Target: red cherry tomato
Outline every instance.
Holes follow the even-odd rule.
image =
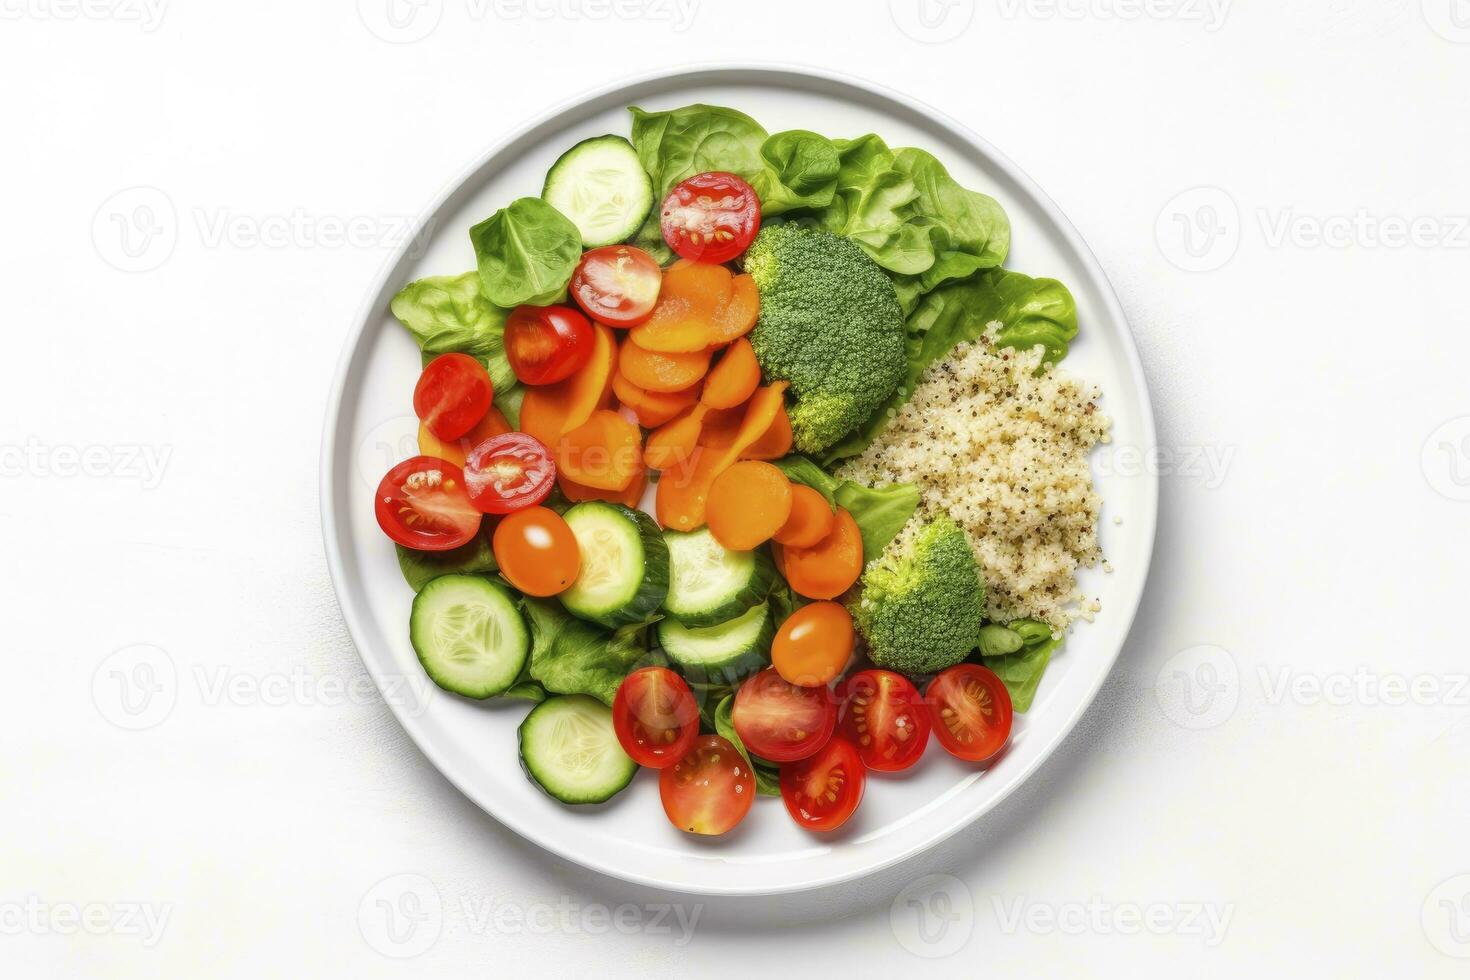
[[[869,669],[853,674],[838,689],[843,702],[839,722],[839,733],[852,742],[867,767],[876,771],[894,772],[909,768],[922,756],[929,739],[931,728],[931,713],[914,684],[902,675],[887,670]]]
[[[504,331],[504,340],[507,358],[518,379],[528,385],[547,385],[566,379],[586,364],[592,353],[595,338],[592,326],[582,312],[567,306],[558,305],[542,307],[523,305],[513,309],[507,318]]]
[[[724,172],[709,172],[693,176],[675,186],[664,199],[661,211],[661,231],[666,242],[675,253],[686,259],[716,264],[727,262],[743,253],[759,230],[761,215],[760,201],[754,189],[738,175]]]
[[[508,514],[497,524],[492,537],[492,549],[501,573],[515,588],[528,595],[542,597],[560,594],[573,584],[580,570],[580,549],[574,534],[559,514],[545,507],[533,506]]]
[[[735,827],[749,811],[756,792],[753,772],[743,757],[727,739],[717,735],[704,735],[697,738],[690,750],[673,764],[661,770],[659,779],[660,797],[667,816],[676,827],[685,832],[704,835],[720,835]]]
[[[658,263],[644,250],[628,245],[611,245],[590,250],[584,254],[572,277],[569,293],[577,303],[593,320],[615,327],[630,327],[643,322],[650,316],[657,302],[662,282],[662,274]]]
[[[537,439],[525,433],[512,431],[488,438],[470,451],[465,461],[464,478],[470,502],[483,513],[506,514],[539,504],[546,499],[555,483],[556,466],[545,446]]]
[[[965,663],[951,667],[942,672],[930,683],[926,695],[932,714],[933,731],[941,744],[950,754],[967,761],[984,762],[994,757],[1008,741],[1013,723],[1013,709],[1009,692],[996,674],[983,666]]]
[[[474,358],[464,353],[448,353],[435,358],[424,368],[416,385],[413,397],[415,413],[434,436],[443,441],[453,441],[468,433],[487,413],[493,398],[492,382],[485,368]]]
[[[640,765],[663,770],[677,763],[691,751],[699,734],[700,717],[697,703],[689,687],[680,676],[665,668],[649,667],[634,671],[622,681],[616,693],[612,707],[614,729],[624,751]]]
[[[801,687],[784,680],[774,668],[768,668],[746,680],[737,691],[733,705],[732,720],[737,733],[748,750],[755,755],[776,762],[790,762],[813,755],[829,740],[835,727],[837,705],[827,687]]]
[[[806,830],[829,831],[840,827],[853,813],[862,799],[867,775],[857,749],[843,737],[834,737],[814,755],[801,761],[781,767],[779,780],[782,799],[793,819]]]
[[[415,456],[390,469],[380,483],[375,500],[375,513],[379,525],[392,540],[408,548],[425,551],[441,551],[456,548],[470,541],[480,529],[482,515],[472,504],[467,494],[464,473],[453,463],[427,456]]]

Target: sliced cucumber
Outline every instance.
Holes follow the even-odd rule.
[[[664,602],[664,610],[688,627],[714,626],[741,616],[752,607],[764,602],[776,578],[774,566],[769,557],[758,551],[738,552],[725,549],[706,528],[691,532],[664,531],[664,539],[668,548],[670,566],[668,595]]]
[[[577,541],[581,556],[581,569],[573,586],[559,595],[563,606],[574,616],[610,627],[646,622],[654,614],[667,595],[669,578],[668,549],[654,521],[645,513],[617,504],[600,501],[587,501],[572,506],[563,515]]]
[[[671,618],[662,619],[657,626],[659,642],[664,651],[690,682],[697,684],[735,684],[770,663],[769,650],[776,631],[775,618],[769,604],[761,602],[736,619],[710,627],[690,628]]]
[[[507,588],[480,576],[452,574],[431,579],[414,598],[410,619],[410,640],[428,676],[443,689],[471,698],[483,699],[504,693],[516,682],[526,664],[531,644],[530,634]]]
[[[627,786],[638,768],[619,743],[613,726],[611,709],[586,694],[551,697],[535,707],[521,724],[518,731],[520,761],[528,776],[553,798],[569,805],[604,802]]]
[[[546,177],[541,197],[573,222],[580,231],[584,245],[590,248],[626,241],[636,233],[653,207],[654,195],[652,181],[644,169],[632,144],[624,137],[608,135],[583,140],[568,150],[553,164]]]

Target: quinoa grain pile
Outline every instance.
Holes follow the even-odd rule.
[[[1025,352],[993,347],[994,323],[981,343],[957,345],[949,358],[933,365],[921,378],[915,392],[864,453],[845,464],[838,475],[864,484],[913,483],[921,490],[920,518],[947,513],[969,533],[987,589],[986,616],[997,623],[1030,616],[1063,631],[1074,618],[1090,619],[1101,605],[1077,591],[1074,575],[1079,566],[1093,566],[1103,557],[1096,536],[1101,499],[1093,487],[1087,457],[1097,442],[1108,442],[1110,421],[1096,406],[1100,391],[1065,372],[1042,366],[1042,347]]]

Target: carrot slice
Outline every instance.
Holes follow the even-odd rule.
[[[693,456],[697,446],[707,408],[700,403],[686,409],[672,420],[651,433],[644,451],[644,461],[649,468],[661,471],[685,466]]]
[[[846,592],[857,580],[861,572],[863,552],[861,535],[855,521],[846,509],[838,508],[832,530],[820,541],[810,548],[776,545],[773,552],[782,573],[793,590],[805,597],[813,599],[834,599]]]
[[[558,474],[558,484],[564,496],[571,502],[580,502],[588,500],[601,500],[622,504],[631,508],[639,507],[647,485],[647,470],[643,465],[640,457],[637,463],[638,470],[628,487],[620,491],[610,491],[584,485],[571,480],[564,474]]]
[[[758,291],[752,278],[748,274],[734,277],[729,298],[716,313],[711,327],[712,343],[727,343],[741,337],[750,331],[757,321],[760,308]]]
[[[699,447],[687,464],[671,470],[659,479],[657,494],[657,510],[660,523],[681,530],[690,530],[705,524],[708,492],[715,478],[738,459],[741,452],[754,442],[771,424],[777,411],[784,405],[784,393],[788,382],[780,381],[770,386],[758,389],[747,404],[744,416],[729,445],[722,447]],[[705,407],[700,404],[693,412]]]
[[[731,343],[708,373],[699,399],[711,408],[720,409],[734,408],[749,399],[760,384],[761,370],[752,346],[749,341],[742,337]]]
[[[467,453],[487,438],[511,431],[511,427],[502,413],[492,405],[484,417],[469,433],[457,440],[446,442],[439,440],[421,423],[418,434],[418,445],[421,454],[449,461],[463,468]]]
[[[776,411],[771,424],[761,436],[741,453],[741,459],[768,460],[779,459],[789,454],[793,445],[793,434],[788,416],[783,402]]]
[[[561,435],[584,424],[599,407],[605,406],[610,395],[616,361],[616,342],[611,329],[601,324],[594,324],[595,335],[592,353],[587,363],[573,375],[552,385],[527,386],[521,409],[521,430],[535,437],[548,447],[553,448]]]
[[[594,411],[584,424],[562,435],[554,448],[558,470],[574,482],[601,490],[620,491],[626,489],[641,468],[640,435],[638,427],[615,411],[599,409]]]
[[[834,528],[835,515],[827,500],[817,491],[805,485],[792,484],[792,505],[788,519],[773,535],[773,540],[779,544],[799,548],[810,548],[822,541]]]
[[[711,354],[708,349],[687,353],[667,353],[650,351],[641,347],[630,338],[623,343],[619,357],[619,370],[628,381],[645,390],[664,393],[684,390],[699,382],[707,371]]]
[[[632,410],[643,428],[655,429],[661,426],[698,401],[699,389],[697,385],[680,391],[672,392],[650,392],[635,385],[624,377],[620,371],[615,371],[613,377],[613,392],[620,404]]]
[[[658,302],[648,320],[633,327],[628,336],[646,350],[667,353],[693,353],[715,344],[717,318],[730,303],[733,290],[731,272],[721,265],[692,262],[673,267],[664,274]]]
[[[792,484],[782,471],[767,462],[747,461],[732,464],[717,476],[711,485],[706,506],[708,527],[713,536],[726,548],[737,551],[750,551],[769,540],[787,521],[791,514],[793,499]]]

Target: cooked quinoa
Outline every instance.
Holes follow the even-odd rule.
[[[1076,568],[1095,565],[1103,558],[1096,533],[1101,500],[1092,483],[1087,457],[1096,443],[1109,441],[1110,420],[1097,407],[1100,391],[1067,373],[1042,364],[1043,347],[1027,352],[992,347],[996,323],[979,343],[958,345],[948,359],[936,363],[922,376],[913,395],[864,453],[845,464],[838,475],[865,484],[914,483],[922,492],[918,520],[946,512],[969,533],[987,589],[986,616],[996,622],[1028,617],[1046,621],[1060,632],[1078,617],[1090,620],[1101,604],[1076,590]]]

